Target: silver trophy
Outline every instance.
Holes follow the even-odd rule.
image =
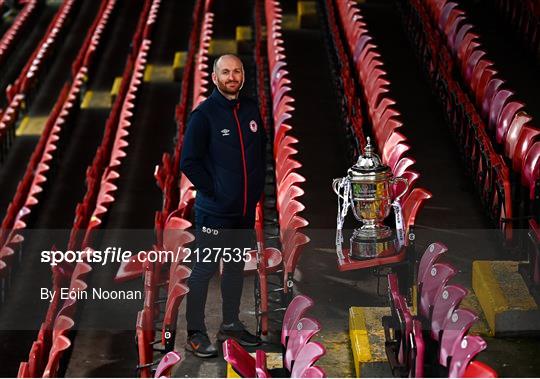
[[[362,223],[361,227],[354,230],[351,240],[350,257],[358,259],[374,258],[378,253],[387,249],[393,241],[392,230],[382,223],[390,213],[393,203],[399,202],[400,198],[408,191],[408,180],[401,177],[394,177],[389,167],[383,164],[379,156],[375,154],[368,137],[364,153],[358,159],[357,163],[349,169],[346,177],[333,180],[333,190],[343,202],[339,202],[340,206],[338,210],[338,230],[340,231],[349,206],[351,208],[356,219]],[[400,181],[405,182],[405,187],[399,195],[394,194],[393,185]]]

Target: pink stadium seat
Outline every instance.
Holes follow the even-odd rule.
[[[477,85],[475,95],[475,101],[477,106],[481,108],[482,106],[482,101],[485,95],[486,90],[489,83],[492,79],[494,79],[498,72],[492,68],[486,68],[482,73]]]
[[[476,65],[473,70],[470,85],[471,90],[473,94],[478,94],[478,87],[483,74],[488,70],[490,70],[487,72],[491,72],[495,71],[492,68],[494,64],[492,61],[481,59]]]
[[[289,334],[293,330],[295,326],[302,317],[307,310],[311,308],[314,304],[312,299],[304,295],[296,295],[292,300],[288,306],[283,319],[281,338],[281,343],[283,346],[287,346]]]
[[[501,114],[496,127],[496,141],[500,144],[504,143],[508,130],[517,113],[523,108],[525,104],[520,102],[514,101],[509,101],[504,107]]]
[[[447,367],[450,358],[453,354],[457,342],[462,340],[474,323],[478,320],[478,316],[470,310],[460,308],[455,310],[454,311],[443,327],[440,342],[439,363],[445,367]]]
[[[434,242],[427,247],[420,260],[418,268],[417,277],[417,284],[419,288],[422,282],[421,281],[424,277],[427,270],[430,270],[433,265],[442,255],[448,251],[448,248],[443,244],[439,242]]]
[[[488,118],[489,116],[492,103],[495,96],[504,82],[503,80],[496,78],[492,78],[487,84],[485,89],[484,94],[481,100],[481,114],[484,119]]]
[[[470,362],[475,358],[477,354],[486,349],[487,345],[485,341],[480,336],[466,336],[457,344],[449,366],[449,378],[462,378]]]
[[[317,321],[308,317],[302,317],[296,324],[295,328],[289,332],[289,337],[284,359],[284,365],[290,372],[296,360],[299,352],[306,343],[309,342],[312,337],[320,331],[321,327]]]
[[[454,39],[454,54],[457,54],[458,46],[461,46],[466,35],[470,32],[473,27],[471,24],[463,24],[459,26],[458,25],[458,30]]]
[[[422,284],[420,289],[419,287],[419,307],[418,305],[419,312],[425,319],[430,319],[431,315],[431,311],[435,301],[436,296],[440,289],[445,286],[447,282],[457,274],[457,272],[453,266],[445,263],[434,263],[429,271],[426,271],[425,275],[421,282]]]
[[[158,365],[154,377],[157,378],[170,378],[172,373],[172,369],[184,359],[178,352],[172,351],[166,354],[161,360]]]
[[[451,318],[454,311],[459,305],[462,300],[467,294],[468,290],[462,286],[455,284],[450,284],[441,288],[435,299],[431,316],[431,337],[438,342],[440,339],[440,335],[447,321]]]
[[[482,61],[484,56],[486,56],[486,52],[482,50],[478,49],[473,51],[467,58],[465,63],[464,78],[466,83],[467,83],[471,89],[472,87],[473,73],[477,65]]]
[[[424,367],[425,345],[423,337],[422,329],[422,325],[420,321],[415,319],[413,322],[413,328],[412,339],[413,345],[411,348],[411,362],[410,375],[413,377],[420,378],[424,377]]]
[[[259,378],[270,378],[271,376],[267,368],[267,366],[266,353],[262,350],[256,350],[255,363],[256,377]]]
[[[536,182],[540,180],[540,142],[535,142],[529,149],[524,159],[522,170],[521,182],[525,187],[529,189],[529,198],[534,200],[535,196],[535,190]]]
[[[326,378],[326,374],[323,369],[318,366],[312,366],[303,371],[303,372],[300,377],[303,378]]]
[[[504,153],[508,158],[513,159],[517,144],[522,130],[525,126],[529,126],[530,132],[534,132],[534,127],[527,125],[532,119],[527,113],[521,111],[516,114],[510,126],[506,135],[504,146]]]
[[[291,378],[298,378],[302,376],[304,371],[313,365],[324,355],[326,351],[323,345],[317,342],[307,342],[298,353],[297,358],[292,369],[291,374]]]
[[[490,130],[495,130],[496,127],[501,115],[503,108],[514,94],[514,93],[508,90],[503,90],[499,91],[494,95],[489,112],[489,122],[487,125]]]

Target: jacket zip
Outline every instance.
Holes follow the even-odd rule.
[[[244,195],[243,212],[243,216],[246,216],[247,210],[247,189],[248,185],[247,180],[247,169],[245,155],[243,137],[241,127],[237,113],[237,110],[241,104],[237,104],[233,109],[233,113],[236,121],[239,137],[241,148],[244,178]]]

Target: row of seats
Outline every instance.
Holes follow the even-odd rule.
[[[515,99],[516,95],[513,91],[506,89],[506,81],[501,79],[494,63],[486,58],[487,53],[482,47],[479,41],[479,35],[472,32],[473,26],[467,22],[467,17],[464,11],[460,10],[455,2],[438,0],[427,1],[432,18],[438,21],[439,28],[446,35],[447,43],[456,60],[460,72],[471,93],[471,97],[476,104],[492,138],[509,161],[513,170],[528,188],[538,177],[527,177],[533,161],[537,161],[540,150],[540,130],[532,122],[532,118],[524,110],[525,104]]]
[[[0,66],[4,64],[14,46],[24,33],[27,28],[28,28],[33,16],[38,12],[40,3],[36,0],[32,0],[27,2],[22,10],[20,11],[10,27],[4,34],[0,40]],[[3,6],[0,6],[0,14],[3,13]]]
[[[491,367],[474,359],[476,355],[487,348],[487,344],[481,337],[467,334],[479,317],[473,312],[464,308],[460,308],[460,304],[469,291],[462,286],[448,283],[458,272],[452,265],[438,261],[448,249],[442,243],[432,243],[428,247],[422,257],[418,266],[416,282],[418,297],[416,308],[418,313],[415,317],[407,305],[405,297],[400,293],[397,276],[393,274],[388,274],[388,292],[391,315],[383,318],[385,333],[387,358],[395,376],[423,377],[497,377],[497,373]]]
[[[0,145],[2,149],[2,157],[5,157],[10,146],[15,137],[15,130],[19,120],[21,113],[28,109],[35,89],[38,85],[39,76],[45,71],[45,65],[49,63],[51,56],[53,56],[53,51],[60,42],[61,37],[65,34],[68,24],[74,12],[73,8],[80,3],[75,0],[69,0],[62,4],[49,25],[47,30],[20,73],[17,79],[6,90],[7,106],[0,120]]]
[[[300,141],[291,135],[295,128],[287,122],[292,116],[294,99],[290,94],[292,86],[288,71],[282,30],[283,11],[278,1],[266,0],[264,6],[267,33],[266,48],[266,53],[269,83],[268,91],[271,109],[269,111],[273,125],[273,145],[275,196],[275,210],[278,214],[274,220],[279,228],[279,239],[281,247],[281,251],[269,247],[265,248],[262,230],[264,216],[259,212],[258,237],[259,252],[264,255],[258,259],[261,263],[258,268],[258,278],[261,289],[260,311],[263,322],[268,315],[268,278],[269,274],[278,275],[281,286],[273,291],[282,293],[282,300],[286,305],[292,298],[295,272],[297,264],[303,249],[310,240],[301,230],[308,226],[309,222],[299,215],[305,208],[300,199],[305,191],[300,187],[306,179],[297,172],[303,165],[293,157],[299,152],[293,147]],[[266,67],[262,54],[257,58],[259,67]]]
[[[96,53],[99,47],[99,43],[107,29],[111,15],[117,4],[117,0],[110,0],[106,1],[102,1],[96,17],[93,22],[88,31],[85,39],[71,67],[71,76],[75,78],[81,67],[93,67],[93,60],[95,59]],[[87,78],[88,80],[92,78],[92,74],[90,72]]]
[[[271,299],[269,295],[271,291],[268,287],[268,272],[275,272],[282,262],[281,252],[277,249],[265,246],[265,203],[273,210],[275,202],[270,200],[274,197],[275,179],[274,165],[270,162],[267,167],[267,173],[266,184],[271,186],[272,194],[264,193],[264,199],[257,204],[256,211],[255,226],[257,245],[254,258],[248,264],[247,271],[255,273],[255,312],[257,323],[256,332],[258,336],[268,334],[270,313],[276,310],[270,309]],[[263,52],[267,50],[267,46],[263,36],[265,5],[264,1],[255,1],[255,47],[254,52],[257,77],[257,93],[259,108],[265,132],[270,135],[272,113],[271,108],[273,107],[269,98],[269,89],[267,85],[267,69],[268,65]],[[281,309],[280,303],[277,309]]]
[[[150,39],[142,39],[139,46],[133,44],[134,48],[128,57],[123,78],[123,83],[108,120],[102,143],[92,164],[87,171],[87,192],[82,202],[77,207],[75,220],[68,244],[69,250],[80,250],[84,248],[88,255],[92,255],[92,231],[100,225],[101,219],[114,199],[111,194],[116,188],[113,181],[120,176],[114,169],[118,169],[121,159],[126,156],[122,149],[128,145],[124,138],[127,134],[137,93],[140,87],[146,63],[146,59],[151,43]],[[57,297],[50,305],[41,329],[30,353],[28,362],[21,363],[19,377],[32,377],[41,376],[40,368],[45,367],[44,377],[54,377],[58,375],[59,362],[64,353],[70,348],[71,344],[68,333],[74,325],[77,296],[61,302]],[[91,265],[81,262],[74,265],[65,263],[53,269],[53,288],[58,289],[67,287],[74,291],[83,291],[88,287],[84,279],[91,271]],[[146,0],[137,30],[149,31],[142,35],[149,35],[155,15],[159,8],[160,0]],[[61,322],[63,334],[59,336],[54,334],[55,325]],[[84,76],[86,68],[82,66],[78,75]],[[34,350],[36,345],[41,353],[36,357]],[[26,371],[26,368],[38,367],[38,371]],[[48,337],[52,330],[53,335],[52,339]],[[79,88],[83,78],[79,78]],[[51,371],[46,370],[50,365]],[[66,308],[70,313],[66,314]]]
[[[164,153],[161,166],[156,168],[155,176],[164,198],[162,210],[156,214],[155,226],[157,239],[156,246],[165,250],[182,251],[182,247],[194,241],[194,236],[186,230],[193,225],[187,220],[195,195],[193,186],[179,170],[179,163],[187,113],[187,107],[191,96],[194,108],[203,100],[206,89],[203,71],[207,69],[209,38],[212,32],[212,15],[208,13],[209,1],[197,0],[194,6],[193,27],[190,34],[188,55],[182,78],[182,89],[179,103],[176,109],[176,117],[178,128],[178,136],[174,156]],[[138,376],[143,377],[152,377],[152,371],[157,363],[154,357],[154,351],[166,353],[161,362],[170,354],[180,355],[174,351],[176,336],[176,330],[179,306],[189,291],[186,282],[192,271],[183,264],[183,258],[179,256],[180,262],[146,262],[126,265],[117,275],[116,280],[125,280],[138,276],[142,265],[144,278],[144,308],[137,314],[136,337],[138,353]],[[154,374],[157,378],[161,374],[159,364]],[[191,82],[196,88],[193,93],[189,92]],[[200,64],[194,64],[196,55]],[[182,359],[178,359],[173,365],[179,364]],[[170,365],[168,369],[169,374],[174,366]],[[162,310],[160,304],[165,305]]]
[[[322,378],[326,377],[324,370],[315,364],[326,352],[324,345],[310,340],[320,331],[321,327],[318,321],[304,315],[314,304],[313,300],[304,295],[297,295],[289,304],[284,315],[281,332],[282,360],[282,368],[268,369],[267,364],[267,353],[262,350],[256,350],[254,358],[239,344],[234,339],[229,339],[223,342],[224,359],[228,362],[236,373],[241,377],[254,378],[286,377],[297,378]]]
[[[13,266],[12,261],[13,252],[21,249],[22,238],[21,232],[25,227],[33,207],[39,203],[39,194],[43,191],[50,169],[54,164],[57,155],[56,151],[63,132],[72,121],[79,110],[83,88],[94,67],[92,61],[95,54],[95,50],[101,39],[101,34],[94,29],[90,29],[86,38],[93,41],[91,45],[83,45],[79,53],[88,56],[87,64],[79,68],[72,84],[66,83],[53,109],[27,166],[25,173],[9,206],[2,224],[3,233],[0,240],[1,251],[0,256],[0,270],[2,281],[1,291],[3,300],[5,290],[9,284]],[[108,6],[97,14],[96,19],[103,28],[106,24],[112,8]],[[22,96],[18,95],[15,99],[22,102]],[[113,7],[115,0],[111,0]]]
[[[405,236],[409,236],[412,230],[417,212],[422,208],[425,201],[431,197],[431,193],[423,188],[414,188],[415,183],[421,175],[410,167],[415,163],[415,160],[405,155],[410,149],[405,136],[400,131],[403,125],[400,119],[400,113],[395,109],[396,101],[388,95],[390,82],[387,77],[381,57],[359,9],[355,1],[337,2],[338,14],[348,47],[349,55],[341,58],[346,62],[350,59],[353,63],[355,76],[363,91],[363,97],[368,113],[368,118],[375,141],[381,154],[382,162],[390,168],[395,177],[404,177],[408,183],[408,189],[398,184],[394,185],[394,196],[401,196],[400,202],[402,206],[405,229]],[[329,23],[332,29],[334,9],[332,1],[327,0]],[[336,25],[331,32],[335,41],[339,40],[339,32]],[[404,244],[409,244],[409,238],[405,238]]]
[[[540,2],[533,0],[524,0],[520,1],[504,0],[497,0],[493,2],[498,12],[511,27],[523,46],[532,54],[534,58],[538,59],[540,52]]]
[[[446,119],[451,128],[465,163],[468,174],[472,177],[487,215],[501,230],[506,241],[513,241],[512,224],[507,221],[513,217],[513,211],[510,172],[503,157],[498,154],[487,133],[487,129],[473,103],[454,77],[455,65],[453,59],[436,27],[432,25],[430,17],[421,1],[417,0],[400,2],[407,32],[417,50],[417,54],[426,73],[434,91],[443,108]]]

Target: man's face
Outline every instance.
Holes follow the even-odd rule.
[[[234,96],[236,96],[240,90],[242,86],[244,78],[243,77],[243,70],[241,61],[234,57],[225,56],[220,59],[218,63],[216,72],[212,72],[212,80],[222,93]]]

